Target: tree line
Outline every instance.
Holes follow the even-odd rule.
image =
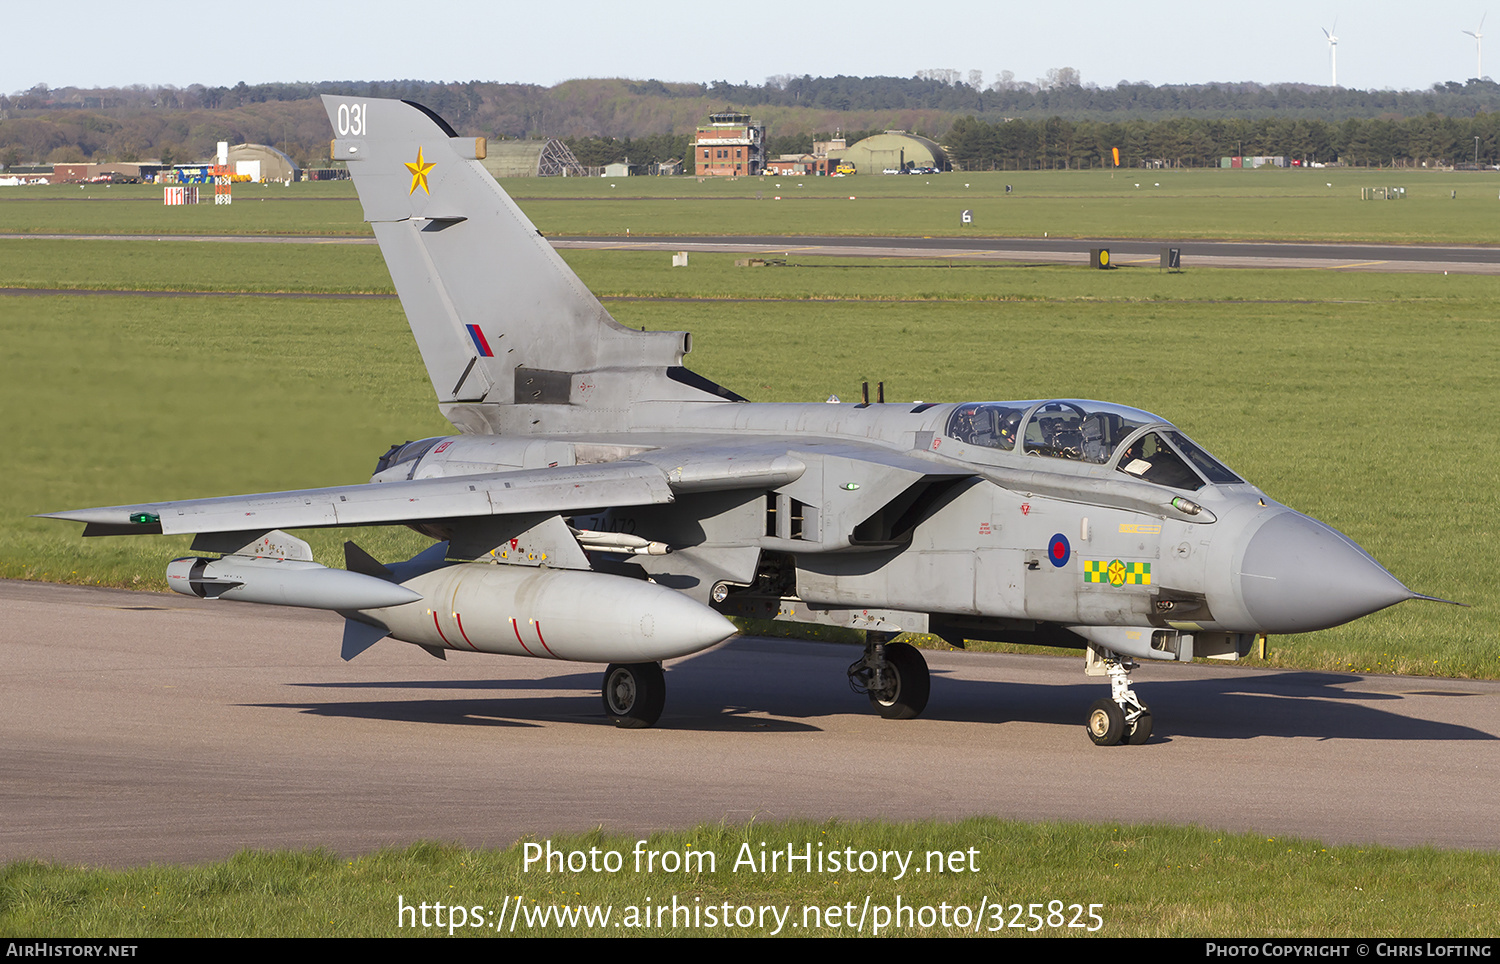
[[[688,84],[610,79],[569,81],[554,87],[483,82],[447,83],[415,80],[94,89],[37,87],[0,98],[0,162],[8,166],[94,160],[196,160],[211,154],[216,141],[265,143],[281,149],[304,167],[327,164],[328,123],[316,96],[322,92],[409,99],[428,105],[464,133],[497,139],[559,137],[589,166],[626,159],[641,163],[686,157],[693,130],[713,109],[748,109],[770,124],[769,155],[804,152],[839,125],[851,143],[864,133],[891,128],[919,131],[947,144],[955,161],[971,168],[1097,167],[1110,148],[1119,147],[1125,163],[1155,162],[1202,166],[1232,154],[1280,154],[1322,161],[1338,158],[1358,165],[1472,160],[1476,135],[1481,163],[1500,163],[1493,118],[1500,114],[1500,87],[1489,81],[1441,84],[1422,92],[1364,91],[1292,85],[1218,84],[1155,87],[1123,82],[1110,89],[1081,84],[1077,71],[1060,67],[1034,83],[1017,81],[1004,72],[987,87],[979,71],[925,70],[910,78],[772,77],[763,84]]]
[[[991,123],[971,116],[957,119],[942,140],[952,162],[966,170],[1064,169],[1105,167],[1113,164],[1113,149],[1119,149],[1121,166],[1151,165],[1197,167],[1218,166],[1225,156],[1283,156],[1308,162],[1338,162],[1358,166],[1404,166],[1500,163],[1500,113],[1483,113],[1464,119],[1429,114],[1400,120],[1352,118],[1341,122],[1302,118],[1234,118],[1215,120],[1180,118],[1155,122],[1140,120],[1121,122],[1072,121],[1058,117],[1037,121],[1021,119]]]
[[[1171,117],[1219,118],[1269,116],[1341,120],[1353,117],[1418,116],[1431,112],[1444,116],[1474,116],[1483,112],[1500,112],[1500,86],[1487,79],[1440,82],[1423,91],[1366,90],[1305,84],[1214,83],[1160,86],[1123,80],[1111,88],[1082,82],[1078,70],[1064,66],[1033,82],[1016,80],[1010,71],[1003,71],[986,87],[981,71],[925,70],[910,78],[882,77],[771,77],[762,85],[715,83],[707,85],[708,96],[747,106],[767,105],[824,107],[837,110],[933,108],[995,119],[1002,117],[1089,119],[1165,119]]]
[[[669,100],[706,98],[740,106],[809,107],[839,111],[928,109],[975,116],[1088,119],[1161,119],[1165,117],[1316,116],[1325,120],[1419,116],[1429,112],[1459,117],[1500,111],[1500,86],[1488,79],[1438,82],[1420,91],[1371,90],[1303,84],[1213,83],[1156,86],[1123,80],[1110,87],[1084,82],[1076,68],[1060,67],[1033,81],[1016,80],[1011,71],[1000,71],[987,86],[982,70],[923,69],[911,77],[773,76],[760,83],[668,83],[657,80],[577,80],[551,87],[482,81],[444,82],[413,80],[238,84],[231,86],[138,86],[102,89],[36,87],[11,95],[0,95],[0,116],[53,109],[231,109],[258,104],[315,99],[321,93],[416,99],[440,113],[457,127],[480,115],[515,115],[512,119],[542,121],[548,108],[566,113],[557,101],[573,99],[588,88],[608,89],[611,97]],[[576,132],[549,130],[554,135]]]

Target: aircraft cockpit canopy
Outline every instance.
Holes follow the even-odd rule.
[[[376,474],[385,473],[390,467],[411,463],[410,469],[415,470],[415,462],[441,441],[444,437],[432,437],[420,440],[394,444],[377,462]],[[410,478],[410,470],[405,477]]]
[[[965,403],[956,407],[949,418],[945,434],[959,441],[981,447],[1020,453],[1110,466],[1130,476],[1169,487],[1194,491],[1206,484],[1235,484],[1244,481],[1164,420],[1149,412],[1109,403],[1081,400],[1049,400],[1039,401]]]
[[[957,407],[949,418],[946,430],[947,435],[962,442],[984,447],[1013,451],[1018,429],[1024,413],[1033,403],[1028,402],[1012,403],[993,403],[968,403]]]
[[[1149,482],[1195,492],[1207,482],[1215,484],[1239,484],[1243,480],[1176,429],[1168,430],[1150,432],[1131,442],[1120,455],[1116,466],[1117,470]]]

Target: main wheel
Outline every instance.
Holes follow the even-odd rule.
[[[649,728],[657,722],[663,710],[665,699],[665,684],[663,670],[658,662],[627,664],[610,664],[604,675],[602,691],[605,713],[619,728]]]
[[[1149,711],[1143,711],[1129,728],[1129,732],[1126,738],[1126,742],[1131,745],[1142,745],[1148,741],[1152,733],[1152,718]]]
[[[1102,699],[1093,703],[1088,714],[1086,729],[1090,738],[1094,744],[1102,746],[1113,746],[1120,743],[1126,728],[1124,713],[1120,706],[1111,699]]]
[[[904,643],[891,643],[884,647],[885,658],[889,666],[889,674],[895,678],[884,693],[869,692],[869,700],[884,719],[914,719],[925,709],[930,693],[930,675],[924,658],[916,648]]]

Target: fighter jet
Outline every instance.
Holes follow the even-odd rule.
[[[937,403],[756,404],[684,367],[690,335],[618,325],[483,167],[485,139],[461,136],[432,110],[407,101],[325,95],[334,158],[346,162],[453,435],[392,445],[364,485],[57,512],[49,517],[85,522],[84,536],[194,533],[193,556],[169,563],[170,588],[200,597],[332,610],[346,616],[342,655],[348,660],[388,635],[444,658],[447,649],[604,663],[603,711],[620,727],[653,726],[667,694],[660,661],[704,650],[735,632],[726,614],[865,630],[867,643],[847,677],[884,718],[916,718],[929,700],[929,673],[919,650],[894,638],[903,633],[1081,648],[1088,673],[1108,677],[1112,693],[1089,708],[1085,728],[1096,745],[1142,744],[1152,735],[1152,712],[1134,693],[1129,674],[1140,662],[1243,657],[1260,634],[1305,632],[1335,626],[1418,596],[1340,532],[1272,500],[1162,418],[1130,406],[1078,399]],[[287,528],[405,524],[437,541],[411,560],[384,565],[348,542],[345,569],[324,568]]]

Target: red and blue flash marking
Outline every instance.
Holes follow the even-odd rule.
[[[1053,566],[1060,568],[1068,563],[1071,553],[1070,545],[1066,537],[1059,532],[1050,539],[1048,550],[1048,557]]]
[[[470,324],[465,326],[466,327],[475,346],[481,357],[493,357],[493,352],[484,334],[479,326]]]

